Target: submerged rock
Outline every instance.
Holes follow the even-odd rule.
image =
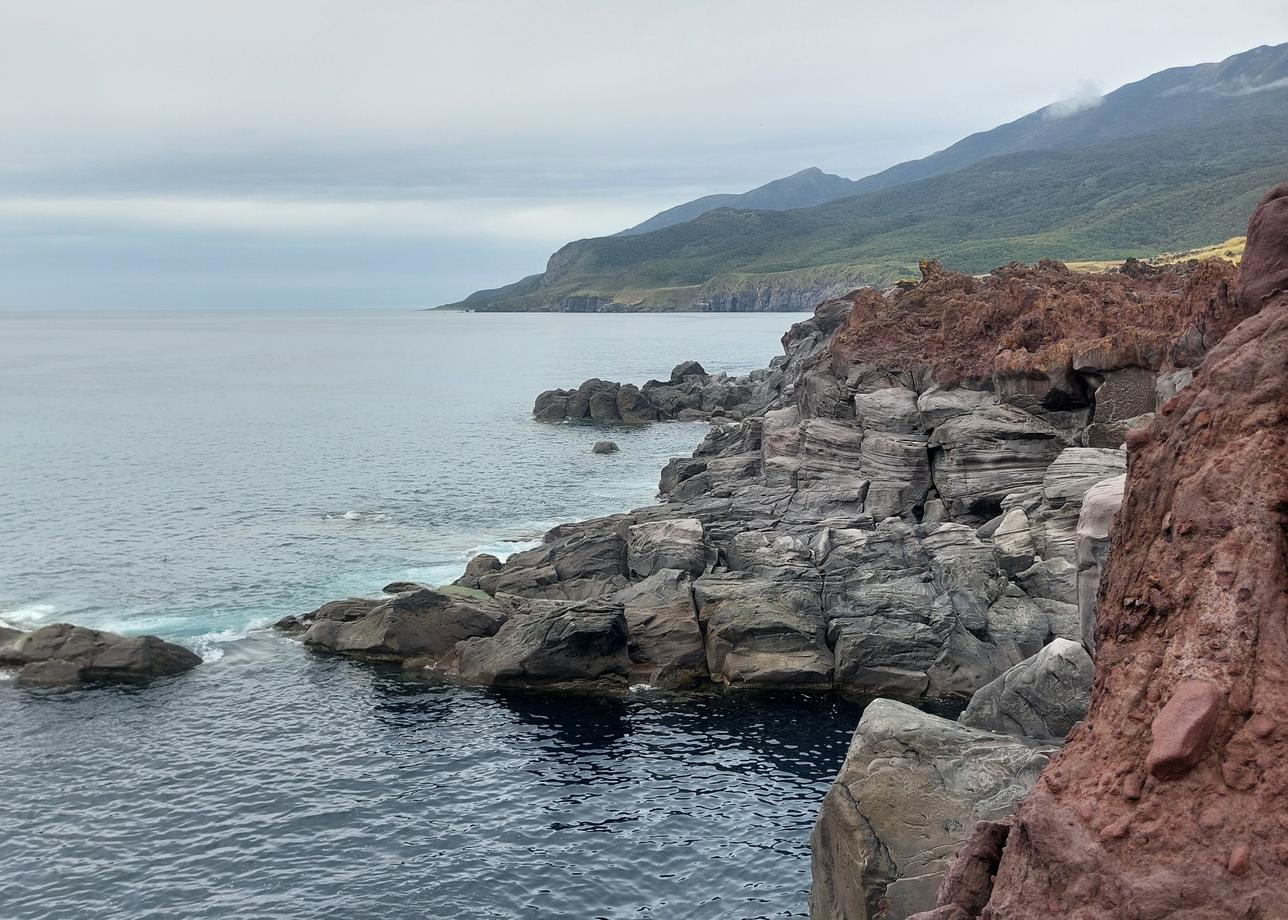
[[[610,454],[618,452],[619,448],[615,441],[597,441],[592,446],[592,453],[601,455]]]
[[[19,668],[16,680],[20,686],[69,686],[97,682],[135,681],[179,674],[200,664],[202,659],[190,650],[150,635],[130,637],[63,623],[44,626],[29,632],[0,636],[0,666],[15,666]]]

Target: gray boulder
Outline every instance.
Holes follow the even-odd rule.
[[[595,442],[592,446],[592,453],[600,455],[612,454],[618,452],[619,448],[616,442],[605,440]]]
[[[740,571],[702,576],[693,583],[699,618],[705,634],[708,668],[714,681],[734,685],[779,686],[827,685],[832,681],[833,656],[826,642],[824,623],[818,593],[810,588]]]
[[[865,709],[841,770],[825,798],[811,838],[812,865],[811,916],[814,920],[903,920],[912,914],[935,907],[937,889],[955,853],[978,821],[1008,816],[1033,785],[1055,748],[1032,741],[981,731],[889,700],[877,699]]]
[[[279,620],[273,624],[273,628],[289,634],[302,633],[318,620],[331,620],[344,622],[361,618],[383,602],[378,600],[363,598],[348,598],[328,602],[311,612],[300,615],[290,615]],[[386,590],[396,585],[406,583],[392,583]]]
[[[702,574],[713,560],[714,552],[704,541],[704,527],[695,517],[638,524],[629,528],[627,540],[627,567],[631,576],[645,578],[665,569],[679,570],[694,576]]]
[[[688,360],[680,363],[673,368],[669,378],[672,383],[680,383],[691,377],[705,378],[709,376],[701,364],[695,360]]]
[[[930,439],[930,447],[941,449],[932,473],[935,487],[953,515],[976,513],[997,505],[1006,495],[1042,484],[1047,468],[1061,451],[1060,433],[1049,423],[1013,406],[985,406],[977,411],[947,419],[936,427]]]
[[[1032,657],[1016,665],[995,680],[977,691],[959,720],[962,724],[988,731],[1036,739],[1063,739],[1070,729],[1086,715],[1093,675],[1093,662],[1081,643],[1058,637]]]
[[[420,589],[378,604],[359,617],[340,619],[319,614],[303,636],[304,643],[313,648],[368,660],[405,662],[411,660],[421,664],[437,664],[453,652],[457,643],[469,638],[494,634],[505,621],[509,612],[490,599],[462,597],[429,589]]]
[[[464,574],[453,583],[457,585],[469,588],[479,588],[480,578],[498,571],[502,568],[502,564],[498,557],[485,553],[479,553],[468,560]]]
[[[10,635],[0,646],[0,666],[19,667],[16,683],[26,686],[75,686],[83,683],[137,681],[179,674],[201,663],[201,658],[189,650],[151,635],[128,637],[64,623],[45,626],[16,636]]]
[[[626,621],[621,604],[588,602],[579,604],[561,604],[514,615],[491,637],[471,639],[460,646],[457,673],[463,681],[486,684],[532,686],[594,681],[624,684],[630,672]]]
[[[688,573],[672,569],[662,569],[615,595],[614,600],[622,605],[628,633],[628,648],[633,679],[658,687],[671,688],[687,686],[707,678],[706,653]]]

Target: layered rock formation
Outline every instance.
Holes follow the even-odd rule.
[[[730,686],[837,688],[910,699],[967,698],[1059,639],[1083,642],[1078,577],[1094,578],[1095,551],[1080,563],[1078,530],[1086,494],[1125,469],[1121,440],[1109,447],[1088,446],[1093,431],[1109,431],[1139,404],[1120,396],[1102,406],[1096,395],[1125,372],[1147,390],[1151,411],[1160,378],[1173,388],[1232,317],[1227,268],[1216,264],[1098,276],[1075,275],[1057,263],[1008,267],[982,279],[948,273],[928,262],[922,284],[828,301],[784,336],[784,354],[767,369],[738,380],[711,376],[691,361],[638,390],[600,381],[538,398],[538,417],[630,421],[720,411],[735,417],[718,419],[693,456],[672,461],[660,477],[662,504],[552,529],[536,549],[473,566],[457,585],[486,595],[423,602],[389,629],[390,612],[372,607],[341,628],[313,625],[308,642],[317,649],[428,665],[452,678],[542,684],[559,679],[539,666],[477,666],[502,660],[480,648],[529,635],[509,621],[592,620],[603,627],[603,642],[586,646],[596,665],[583,669],[566,660],[562,679],[600,684],[642,679],[671,687],[704,680]],[[442,634],[472,648],[469,656],[425,638]],[[447,622],[413,629],[407,616]]]
[[[1164,404],[1149,427],[1129,433],[1130,460],[1122,511],[1112,536],[1097,615],[1095,682],[1089,714],[1016,814],[990,888],[968,906],[941,890],[939,909],[924,918],[1015,920],[1050,916],[1198,920],[1284,917],[1288,879],[1288,490],[1288,183],[1264,198],[1252,220],[1237,292],[1238,311],[1249,315],[1207,357],[1189,385]],[[1100,527],[1088,526],[1087,540],[1103,539]]]
[[[52,624],[27,632],[10,629],[0,630],[0,667],[18,667],[16,682],[23,686],[55,686],[64,687],[103,682],[139,681],[182,673],[201,663],[201,658],[189,650],[152,636],[128,637],[64,623]]]

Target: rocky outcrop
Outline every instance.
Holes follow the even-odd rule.
[[[731,686],[836,688],[905,699],[966,699],[1059,638],[1081,642],[1079,575],[1090,586],[1094,566],[1079,562],[1078,527],[1086,494],[1125,468],[1120,445],[1091,446],[1094,425],[1106,431],[1139,408],[1144,379],[1151,395],[1177,385],[1231,316],[1226,269],[1219,266],[1105,276],[1075,275],[1056,263],[1002,269],[983,279],[949,273],[928,262],[922,283],[825,302],[783,337],[783,355],[744,379],[712,375],[692,361],[638,388],[597,380],[538,398],[538,418],[622,422],[712,416],[708,434],[691,457],[675,458],[661,472],[659,505],[553,528],[537,547],[465,575],[457,585],[482,591],[509,617],[520,618],[583,603],[622,605],[630,679],[663,686],[704,680]],[[445,654],[440,670],[458,676],[454,658]]]
[[[1264,198],[1252,220],[1238,287],[1239,311],[1250,315],[1209,353],[1190,384],[1165,403],[1149,426],[1128,433],[1129,464],[1124,499],[1114,529],[1097,612],[1095,682],[1089,715],[1016,814],[987,905],[964,916],[1008,920],[1061,915],[1097,920],[1126,917],[1202,920],[1283,916],[1288,879],[1288,536],[1288,184]]]
[[[186,648],[162,640],[155,636],[128,637],[64,623],[44,626],[26,633],[10,630],[0,637],[0,667],[18,667],[16,682],[22,686],[73,686],[103,682],[139,681],[179,674],[201,664],[201,658]]]
[[[538,607],[511,617],[495,635],[471,639],[460,646],[457,673],[463,681],[487,684],[518,686],[547,686],[575,682],[602,682],[622,686],[630,671],[625,617],[621,605],[588,602],[579,604]]]
[[[813,879],[810,916],[816,920],[900,920],[935,905],[936,893],[956,851],[979,821],[1003,819],[1029,790],[1055,748],[1032,740],[994,734],[953,722],[889,700],[876,700],[865,710],[840,773],[825,798],[811,838]]]
[[[1058,637],[1032,657],[1015,666],[976,692],[959,720],[962,724],[989,731],[1036,739],[1062,739],[1085,715],[1089,700],[1093,666],[1091,657],[1080,643]]]
[[[430,664],[440,662],[455,652],[457,644],[467,639],[497,633],[510,612],[490,598],[449,594],[423,587],[371,606],[353,600],[324,606],[314,613],[303,635],[304,645],[367,660]]]
[[[697,361],[685,361],[675,367],[667,381],[650,380],[641,387],[592,378],[574,389],[556,389],[543,392],[536,399],[532,413],[537,420],[547,422],[577,421],[631,425],[670,420],[700,420],[716,417],[742,418],[765,408],[779,393],[783,380],[781,372],[772,367],[739,377],[722,374],[709,375]]]

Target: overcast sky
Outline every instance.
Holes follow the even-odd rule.
[[[616,232],[678,202],[716,191],[740,191],[811,165],[857,178],[1060,100],[1109,89],[1167,67],[1216,60],[1257,45],[1288,41],[1288,3],[1204,2],[865,2],[861,0],[581,2],[577,0],[209,0],[199,3],[170,0],[0,0],[0,309],[430,307],[540,270],[551,251],[570,239]]]

